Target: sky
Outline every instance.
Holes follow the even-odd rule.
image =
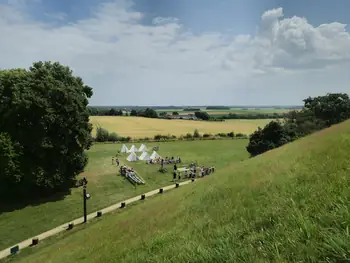
[[[350,53],[350,33],[348,29],[350,4],[349,0],[330,1],[326,0],[126,0],[0,0],[0,68],[28,68],[34,61],[57,61],[70,67],[75,75],[82,77],[85,83],[93,88],[94,95],[90,100],[90,105],[136,105],[140,106],[173,105],[301,105],[304,98],[339,92],[350,93]]]

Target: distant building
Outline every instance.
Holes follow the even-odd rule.
[[[197,120],[198,118],[193,114],[188,114],[186,115],[167,115],[167,118],[170,119],[177,119],[192,120]]]

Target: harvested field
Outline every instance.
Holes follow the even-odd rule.
[[[266,125],[271,119],[247,120],[228,120],[224,122],[208,122],[202,121],[180,120],[150,119],[151,118],[133,117],[97,116],[91,116],[90,120],[94,127],[93,135],[98,124],[110,132],[115,132],[122,136],[129,136],[133,138],[152,137],[157,134],[167,135],[168,134],[179,136],[188,133],[193,133],[194,129],[198,129],[200,133],[208,133],[215,134],[221,132],[231,132],[249,134],[256,130],[259,126],[262,127]]]

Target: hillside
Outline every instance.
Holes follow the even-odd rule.
[[[350,260],[350,240],[349,236],[350,214],[350,178],[348,174],[350,167],[350,120],[255,158],[230,165],[217,173],[197,182],[195,187],[185,186],[122,211],[92,222],[70,234],[66,234],[44,242],[36,248],[26,250],[13,259],[19,262],[251,262],[320,262],[324,261],[335,262]]]

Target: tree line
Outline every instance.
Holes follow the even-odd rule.
[[[2,201],[18,199],[31,199],[51,195],[55,192],[70,188],[74,184],[76,175],[83,171],[89,159],[83,151],[90,148],[92,141],[91,131],[93,126],[89,123],[88,99],[93,95],[92,88],[84,84],[82,79],[73,75],[70,69],[58,63],[44,62],[36,62],[28,69],[16,69],[0,70],[0,197]]]
[[[157,134],[152,137],[148,137],[140,138],[136,139],[136,141],[152,141],[184,140],[205,139],[228,138],[237,138],[241,139],[248,138],[246,134],[230,132],[226,133],[223,132],[214,134],[208,133],[200,134],[196,128],[193,133],[188,133],[179,136],[167,134],[168,135]],[[94,141],[99,142],[129,142],[134,140],[129,136],[123,137],[114,132],[110,132],[106,129],[102,127],[97,127],[96,132],[96,136],[94,137]]]
[[[247,150],[252,157],[263,153],[269,150],[273,149],[320,130],[341,122],[350,118],[350,104],[349,95],[342,93],[334,93],[323,96],[309,97],[304,100],[304,107],[299,111],[292,111],[287,113],[283,121],[272,121],[263,128],[263,129],[259,127],[250,137],[249,143],[247,147]]]
[[[153,118],[168,118],[168,112],[158,112],[153,109],[149,108],[136,110],[137,109],[133,109],[129,112],[121,110],[123,109],[112,108],[108,109],[92,107],[88,108],[90,116],[135,116]],[[285,118],[287,113],[243,113],[239,114],[233,113],[218,115],[220,114],[210,115],[208,112],[199,110],[194,112],[194,114],[198,119],[205,120],[215,120],[238,119],[270,119]],[[173,111],[170,115],[178,116],[180,115],[178,111]]]

